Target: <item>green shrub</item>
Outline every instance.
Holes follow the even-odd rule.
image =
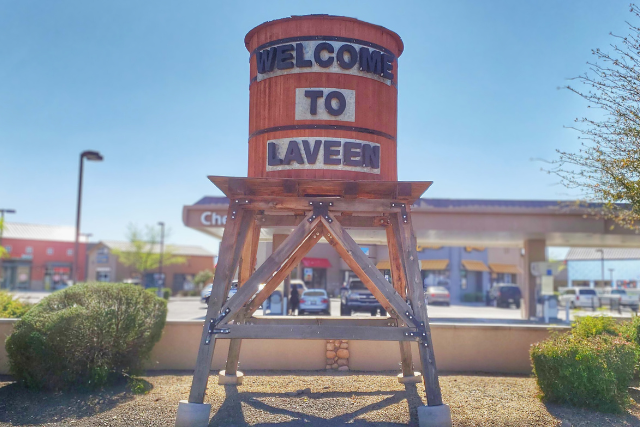
[[[571,333],[576,336],[587,338],[599,335],[605,335],[619,336],[621,327],[616,321],[615,319],[609,316],[582,316],[577,318],[573,324]]]
[[[0,291],[0,318],[20,318],[31,308],[31,304],[24,303],[15,299],[12,295],[4,291]]]
[[[16,325],[13,332],[6,341],[11,373],[28,387],[49,389],[88,388],[100,387],[125,374],[136,374],[141,370],[155,343],[160,339],[167,315],[166,301],[156,297],[138,286],[127,284],[95,283],[76,285],[52,294],[33,307]]]
[[[172,294],[171,289],[167,288],[163,288],[163,298],[168,301]],[[158,293],[158,288],[156,287],[149,287],[151,288],[146,288],[146,292],[147,291],[155,295],[159,294]]]
[[[607,412],[618,412],[629,403],[627,388],[633,377],[637,356],[634,345],[621,338],[607,335],[599,335],[587,338],[569,334],[555,336],[532,346],[531,353],[534,372],[545,401],[585,407]]]
[[[630,321],[626,321],[621,324],[619,328],[620,335],[627,341],[634,344],[640,360],[640,316],[634,315]]]

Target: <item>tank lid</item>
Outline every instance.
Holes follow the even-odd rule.
[[[398,52],[398,57],[402,54],[404,47],[401,37],[395,32],[385,27],[350,17],[336,15],[322,14],[311,14],[309,15],[293,15],[290,17],[267,21],[255,27],[247,33],[244,40],[246,49],[250,51],[249,46],[250,41],[257,31],[265,27],[285,21],[305,19],[303,20],[316,19],[323,19],[340,20],[352,22],[360,22],[376,27],[389,34],[394,38],[397,44]]]

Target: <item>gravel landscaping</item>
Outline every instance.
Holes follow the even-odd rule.
[[[423,404],[424,386],[400,386],[394,374],[383,375],[376,373],[371,375],[307,372],[247,372],[243,386],[218,386],[215,375],[211,377],[207,400],[217,410],[209,426],[265,426],[277,424],[287,426],[337,426],[345,424],[356,426],[417,426],[416,407]],[[178,401],[187,398],[191,381],[189,373],[170,372],[144,376],[150,390],[147,394],[133,395],[124,384],[101,392],[85,393],[59,393],[31,392],[19,387],[8,377],[0,377],[0,426],[173,426]],[[527,377],[492,376],[479,374],[474,376],[452,375],[440,376],[444,401],[451,406],[454,426],[640,426],[640,405],[633,404],[627,413],[621,415],[601,414],[586,410],[547,405],[540,402],[535,380]],[[640,400],[640,387],[631,390],[632,397]]]

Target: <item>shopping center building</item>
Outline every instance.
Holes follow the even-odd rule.
[[[522,249],[512,244],[495,247],[462,242],[444,242],[419,238],[418,253],[421,263],[423,281],[426,286],[444,286],[448,288],[453,302],[481,300],[483,295],[494,283],[523,283],[524,258]],[[321,241],[309,253],[292,273],[291,279],[302,279],[308,287],[326,289],[330,295],[337,295],[340,289],[354,274],[333,248],[328,243]],[[219,239],[222,235],[226,221],[228,199],[224,197],[205,197],[193,205],[184,207],[184,224]],[[384,233],[377,230],[368,230],[362,231],[352,230],[357,241],[364,252],[383,273],[389,277],[389,254]],[[261,229],[261,240],[258,250],[258,265],[271,254],[274,240],[287,233],[287,228]],[[414,212],[422,212],[422,202],[426,204],[443,203],[439,201],[427,199],[418,202],[414,208]],[[423,236],[427,230],[416,227],[417,236]],[[421,224],[420,216],[414,213],[414,223]]]
[[[2,260],[2,269],[0,276],[0,289],[11,290],[53,290],[61,286],[65,286],[71,278],[74,256],[75,228],[71,226],[57,226],[33,224],[14,223],[6,222],[2,237],[2,244],[8,252],[8,257]],[[85,234],[79,237],[79,252],[77,277],[82,280],[85,276],[87,241]]]
[[[437,199],[424,198],[416,202],[412,209],[424,284],[445,286],[449,288],[453,302],[473,299],[477,295],[485,292],[495,283],[517,283],[525,291],[529,284],[535,281],[527,266],[532,262],[547,261],[546,250],[547,246],[604,247],[632,247],[640,244],[640,236],[612,226],[609,221],[589,215],[589,210],[578,208],[573,202]],[[308,286],[324,288],[331,294],[335,293],[353,274],[330,245],[321,240],[293,272],[291,277],[303,279]],[[186,226],[200,231],[217,239],[221,239],[226,221],[228,199],[224,197],[205,197],[194,204],[183,207],[183,221]],[[380,270],[388,273],[388,253],[384,229],[351,229],[356,241]],[[258,265],[271,254],[274,242],[290,231],[291,226],[261,228],[261,241],[258,251]]]

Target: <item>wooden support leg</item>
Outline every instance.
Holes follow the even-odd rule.
[[[251,226],[250,235],[246,240],[242,253],[239,268],[238,287],[242,286],[255,270],[257,250],[259,242],[260,230],[261,226],[254,221]],[[230,343],[225,370],[223,375],[238,378],[238,365],[242,341],[241,339],[232,339]]]
[[[406,298],[406,285],[407,281],[405,268],[401,258],[401,250],[398,246],[398,241],[390,223],[386,228],[391,274],[394,288],[402,298]],[[403,341],[399,343],[400,350],[402,373],[399,377],[400,383],[414,382],[418,382],[420,377],[415,375],[411,350],[410,343]]]
[[[223,304],[227,297],[228,288],[237,268],[241,250],[254,217],[254,212],[244,209],[232,204],[229,208],[226,225],[220,247],[218,266],[214,279],[199,349],[188,403],[203,403],[206,390],[211,363],[215,346],[215,337],[212,338],[210,343],[206,345],[210,320],[217,317]]]
[[[419,345],[423,376],[428,406],[435,406],[442,405],[442,399],[432,342],[423,285],[421,277],[419,262],[416,249],[416,239],[411,224],[410,214],[407,210],[405,213],[391,214],[391,224],[402,255],[403,262],[407,276],[407,290],[415,318],[420,322],[424,322],[426,335]]]
[[[238,365],[242,339],[231,339],[228,354],[225,371],[220,375],[227,376],[238,376]]]
[[[408,383],[417,383],[421,382],[421,376],[420,372],[414,371],[412,355],[411,350],[411,343],[407,341],[400,341],[399,343],[401,359],[401,363],[402,373],[398,375],[398,381],[403,384]]]

